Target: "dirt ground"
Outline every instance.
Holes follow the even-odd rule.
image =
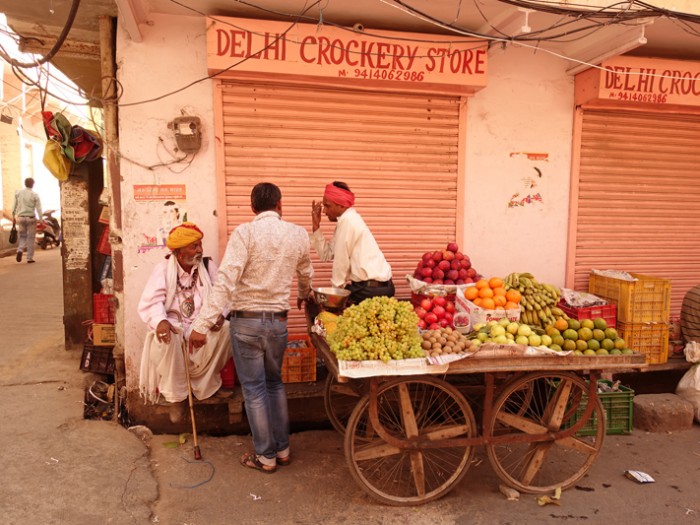
[[[465,478],[443,499],[417,507],[389,507],[372,501],[353,480],[344,458],[342,437],[333,430],[316,430],[292,434],[293,464],[269,475],[241,467],[237,458],[251,446],[250,436],[199,437],[203,461],[193,461],[191,435],[183,445],[169,448],[180,436],[137,434],[109,421],[83,419],[84,388],[100,377],[78,371],[80,355],[63,350],[60,291],[60,263],[56,252],[38,252],[36,265],[18,265],[13,258],[0,259],[0,306],[2,313],[0,376],[0,442],[3,452],[3,489],[0,493],[3,523],[12,525],[45,524],[93,525],[99,523],[119,525],[157,523],[171,525],[290,524],[450,525],[563,523],[700,524],[700,424],[685,432],[650,434],[636,430],[629,436],[607,436],[601,454],[587,476],[574,488],[564,492],[558,505],[538,506],[535,496],[522,494],[519,501],[507,501],[499,491],[499,481],[480,447]],[[655,478],[655,483],[640,485],[624,477],[625,469],[642,470]],[[41,321],[37,323],[37,305],[42,305]]]

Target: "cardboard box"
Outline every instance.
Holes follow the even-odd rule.
[[[472,328],[475,324],[486,323],[492,320],[499,320],[505,317],[512,321],[519,322],[521,310],[520,307],[509,310],[487,310],[480,307],[465,298],[463,289],[458,289],[456,294],[455,307],[458,312],[466,312],[470,318]]]
[[[113,346],[116,344],[115,333],[115,326],[112,324],[92,324],[93,332],[93,342],[94,346]]]

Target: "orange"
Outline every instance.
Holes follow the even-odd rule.
[[[479,279],[475,284],[475,285],[477,289],[481,289],[487,287],[489,287],[489,283],[488,280],[484,279]]]
[[[490,298],[494,296],[493,290],[492,289],[488,287],[484,287],[479,290],[479,297],[484,298]]]
[[[485,309],[489,310],[493,310],[496,306],[493,299],[489,297],[481,298],[481,302],[480,306]]]
[[[464,293],[466,299],[472,301],[478,297],[479,289],[475,286],[472,286],[465,288]]]
[[[506,305],[507,301],[506,297],[503,295],[494,295],[493,299],[496,306],[501,306],[501,307]]]
[[[501,310],[501,311],[505,310],[503,306],[497,306],[496,305],[495,310]]]
[[[504,284],[502,279],[497,277],[492,277],[489,281],[489,285],[492,289],[495,288],[502,287]]]
[[[506,292],[506,297],[510,302],[519,303],[521,299],[521,293],[516,289],[511,289]]]
[[[506,297],[507,292],[505,288],[503,287],[497,287],[492,289],[494,293],[494,296],[501,296]]]
[[[482,305],[483,299],[479,297],[478,297],[474,299],[473,302],[475,305],[481,307]]]
[[[508,301],[504,306],[505,309],[508,310],[515,309],[519,307],[519,304],[511,301]]]

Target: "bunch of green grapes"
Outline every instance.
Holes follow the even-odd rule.
[[[421,346],[422,340],[417,328],[418,318],[409,302],[381,296],[367,299],[346,309],[338,319],[336,331],[328,335],[328,342],[331,350],[339,360],[380,360],[384,361],[422,357],[426,356]]]

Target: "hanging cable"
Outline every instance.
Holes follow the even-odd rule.
[[[71,8],[65,25],[55,44],[47,54],[34,62],[21,62],[7,55],[3,52],[0,52],[0,57],[1,57],[14,67],[27,68],[33,68],[41,65],[52,59],[55,54],[59,51],[66,39],[71,29],[77,13],[80,4],[80,0],[72,0]]]

